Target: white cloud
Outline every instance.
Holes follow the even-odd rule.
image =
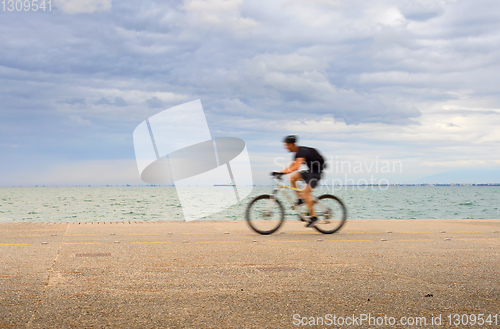
[[[118,160],[94,160],[76,161],[61,163],[56,163],[49,167],[38,167],[33,170],[12,172],[8,175],[0,176],[1,186],[50,185],[66,186],[77,185],[144,185],[140,178],[135,160],[124,159]]]
[[[422,165],[427,166],[434,167],[455,168],[468,168],[482,166],[486,164],[486,162],[481,160],[459,160],[455,161],[427,161],[422,163]]]
[[[54,106],[58,112],[70,114],[70,120],[75,123],[84,124],[90,124],[90,120],[97,119],[110,121],[123,120],[140,122],[160,109],[165,109],[191,99],[188,95],[180,95],[172,92],[158,91],[151,91],[136,89],[141,87],[122,81],[122,88],[101,88],[93,81],[80,81],[75,85],[71,84],[67,86],[62,86],[59,92],[64,99],[75,97],[82,97],[86,100],[87,106],[73,105],[66,102],[54,102]],[[159,106],[150,106],[150,99],[156,99]]]
[[[362,83],[392,84],[404,85],[407,84],[414,84],[416,83],[421,84],[429,82],[435,78],[433,75],[426,73],[415,73],[396,71],[385,72],[365,73],[359,74],[359,82]]]
[[[239,83],[239,87],[244,89],[255,97],[260,98],[272,99],[275,103],[284,103],[288,112],[292,111],[296,113],[302,110],[306,114],[310,111],[316,114],[329,115],[350,123],[377,121],[401,124],[412,123],[411,119],[419,116],[420,112],[413,107],[403,104],[399,104],[385,97],[364,92],[358,92],[352,89],[339,88],[331,83],[327,73],[328,65],[311,57],[295,54],[262,54],[243,61],[243,69],[234,74],[233,79]]]
[[[397,7],[388,6],[378,7],[374,6],[372,10],[368,11],[370,15],[368,15],[373,22],[372,24],[377,25],[392,27],[403,27],[406,22],[405,18],[398,9]],[[380,28],[380,26],[377,27]]]
[[[98,11],[108,10],[111,8],[112,0],[54,0],[54,3],[57,8],[68,14],[91,13]]]
[[[249,66],[248,70],[260,69],[266,71],[274,71],[296,73],[302,73],[306,71],[320,70],[324,69],[328,66],[326,63],[322,63],[315,59],[309,56],[305,56],[294,53],[281,55],[279,54],[269,54],[260,54],[249,60],[245,60],[245,64]]]
[[[241,15],[240,8],[243,3],[243,0],[184,0],[184,4],[181,8],[185,10],[188,14],[188,18],[193,25],[198,26],[202,26],[210,28],[221,27],[227,30],[236,30],[252,28],[258,26],[257,22],[250,18],[244,17]]]
[[[78,125],[89,126],[91,125],[91,121],[89,120],[84,119],[77,115],[70,115],[68,121],[70,123],[74,123]]]
[[[405,159],[414,172],[438,167],[423,164],[439,163],[443,166],[486,165],[495,160],[499,144],[498,124],[500,71],[500,25],[498,1],[395,0],[365,1],[296,0],[268,1],[221,0],[155,1],[61,1],[56,4],[65,13],[101,12],[97,15],[5,16],[0,28],[3,37],[0,41],[0,140],[10,168],[20,161],[11,145],[19,145],[31,155],[41,151],[37,146],[43,141],[47,146],[43,151],[60,159],[108,157],[132,157],[130,135],[136,124],[160,110],[194,99],[201,98],[213,131],[220,135],[245,137],[255,152],[269,151],[282,136],[292,130],[313,143],[354,158],[359,154]],[[68,147],[63,146],[65,140],[79,141]],[[96,148],[96,140],[104,141]]]

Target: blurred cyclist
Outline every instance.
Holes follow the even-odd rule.
[[[293,135],[290,135],[284,138],[285,147],[290,153],[295,153],[294,162],[288,167],[278,172],[273,172],[273,174],[277,173],[286,174],[291,174],[290,179],[291,183],[294,188],[297,188],[296,183],[299,180],[303,180],[307,184],[302,191],[296,191],[298,200],[295,204],[300,205],[304,203],[303,198],[310,211],[310,222],[305,226],[309,227],[313,225],[317,220],[313,205],[313,200],[311,196],[312,189],[316,187],[321,177],[325,162],[324,159],[316,149],[297,145],[297,136]],[[302,164],[307,164],[308,170],[297,172]]]

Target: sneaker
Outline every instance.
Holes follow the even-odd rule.
[[[298,199],[295,204],[297,206],[304,204],[304,203],[303,199]]]
[[[310,227],[314,225],[314,223],[319,219],[316,217],[311,217],[309,222],[306,226],[306,227]]]

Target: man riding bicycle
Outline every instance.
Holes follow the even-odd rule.
[[[296,183],[299,180],[303,180],[307,184],[303,190],[301,191],[296,190],[297,198],[297,205],[300,205],[304,203],[303,198],[310,211],[310,220],[306,227],[312,226],[317,220],[316,214],[313,205],[314,203],[311,197],[311,193],[321,178],[322,172],[324,168],[324,159],[316,149],[297,145],[297,137],[294,135],[290,135],[284,138],[285,147],[290,153],[295,153],[294,162],[288,167],[278,172],[273,172],[273,174],[279,173],[284,174],[291,174],[290,179],[291,183],[294,188],[297,188]],[[302,164],[307,164],[308,170],[297,172]]]

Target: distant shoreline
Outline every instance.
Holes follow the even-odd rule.
[[[500,183],[459,183],[437,184],[428,183],[416,184],[406,184],[402,183],[400,184],[367,184],[345,185],[333,185],[333,187],[401,187],[411,187],[436,186],[440,187],[455,186],[478,186],[483,187],[500,186]],[[17,188],[21,187],[26,188],[34,187],[38,188],[47,187],[175,187],[175,185],[130,185],[125,185],[48,185],[12,186],[0,186],[0,188],[9,188],[13,187]],[[247,185],[245,186],[260,187],[271,187],[275,185]],[[320,187],[332,187],[332,185],[317,185]],[[215,186],[187,186],[190,187],[213,187]],[[233,185],[226,185],[229,186],[235,186]],[[216,187],[222,185],[216,185]]]

